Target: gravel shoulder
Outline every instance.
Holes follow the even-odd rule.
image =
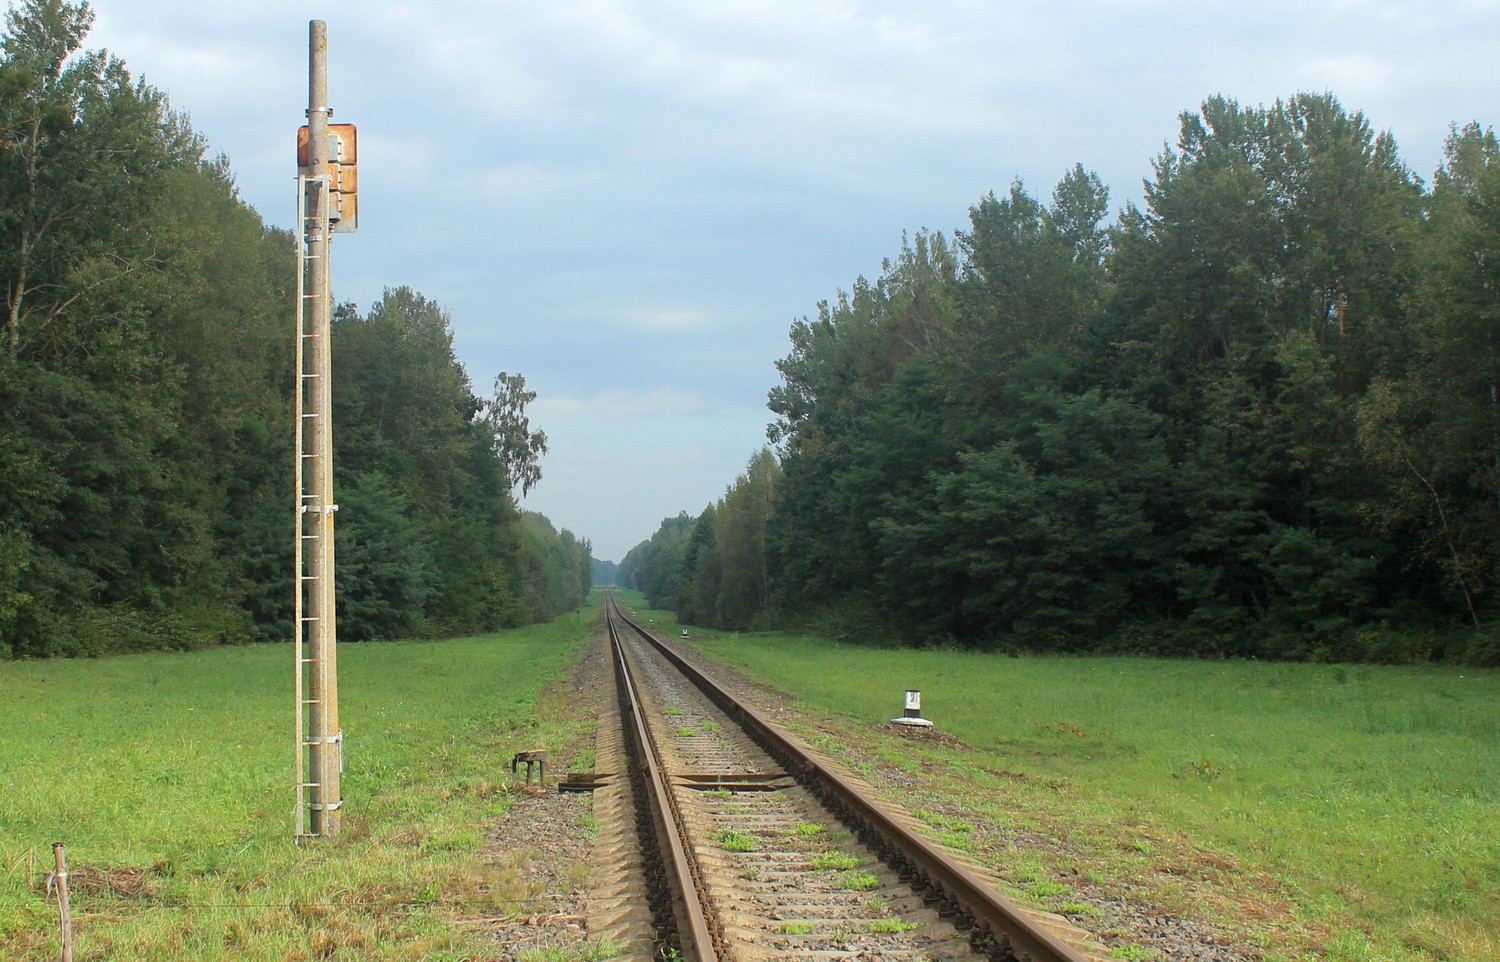
[[[1268,955],[1262,947],[1306,939],[1290,921],[1290,901],[1273,878],[1248,872],[1226,857],[1196,848],[1187,838],[1142,834],[1138,825],[1121,825],[1120,848],[1151,848],[1154,856],[1147,871],[1101,864],[1096,843],[1076,837],[1064,821],[1012,820],[996,814],[995,797],[1011,784],[1028,791],[1068,792],[1066,783],[1021,785],[1031,777],[995,767],[976,768],[974,764],[995,761],[938,728],[919,728],[813,715],[790,697],[688,647],[679,649],[739,698],[849,770],[893,808],[908,813],[917,826],[1013,899],[1060,914],[1114,957],[1165,962],[1250,962],[1297,957],[1297,950],[1283,948]],[[1000,788],[977,788],[975,772]],[[965,758],[966,771],[951,761],[955,756]]]
[[[1138,844],[1155,846],[1157,867],[1134,878],[1118,867],[1089,870],[1098,857],[1090,842],[1073,838],[1065,823],[1019,825],[994,815],[993,804],[978,804],[972,778],[934,751],[963,754],[968,746],[944,732],[813,716],[788,697],[688,648],[688,657],[766,716],[823,751],[835,750],[841,763],[936,840],[1010,896],[1060,914],[1116,958],[1170,962],[1258,962],[1297,955],[1286,948],[1267,954],[1260,948],[1290,934],[1289,904],[1273,879],[1252,877],[1221,856],[1195,849],[1186,839],[1153,837]],[[507,888],[490,917],[458,920],[482,931],[492,960],[612,958],[609,934],[589,931],[590,905],[600,881],[591,795],[558,793],[555,782],[572,767],[591,771],[593,727],[604,711],[604,645],[597,637],[571,679],[543,699],[544,709],[578,713],[578,741],[550,763],[546,791],[519,789],[516,800],[487,832],[486,858]],[[989,767],[985,776],[1001,782],[1026,780],[1025,775]],[[1066,891],[1066,900],[1029,898],[1028,893]],[[903,764],[891,763],[893,739],[902,739]],[[1067,792],[1066,784],[1044,787]]]

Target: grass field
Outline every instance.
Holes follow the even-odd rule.
[[[541,694],[576,661],[588,625],[571,614],[550,624],[464,641],[340,646],[340,695],[346,746],[344,831],[338,839],[298,847],[292,843],[293,722],[291,647],[265,646],[87,660],[0,663],[0,958],[45,961],[58,958],[57,909],[41,894],[54,840],[66,842],[75,893],[76,960],[468,959],[474,944],[454,916],[524,911],[524,889],[495,877],[496,866],[482,863],[483,829],[511,805],[509,759],[516,750],[541,747],[566,754],[595,723],[560,697]],[[108,880],[114,892],[90,891]]]
[[[1082,658],[1018,658],[854,648],[806,637],[693,633],[701,650],[797,696],[807,714],[803,735],[870,774],[874,764],[904,767],[919,777],[901,798],[941,841],[994,868],[1021,898],[1087,915],[1086,891],[1124,885],[1166,907],[1210,918],[1261,942],[1269,959],[1500,961],[1500,671]],[[339,670],[348,755],[345,832],[336,842],[292,845],[290,650],[279,646],[83,661],[0,663],[0,959],[56,959],[56,909],[40,891],[54,840],[66,841],[75,880],[78,960],[468,959],[480,955],[458,916],[525,912],[526,887],[482,858],[482,830],[510,807],[508,759],[518,748],[586,746],[593,720],[565,696],[542,694],[577,657],[585,627],[571,616],[523,631],[454,642],[343,646]],[[965,745],[892,740],[873,724],[899,714],[905,688],[922,689],[925,714]],[[1062,844],[1007,848],[981,836],[984,823]],[[677,634],[674,620],[627,595],[661,629]],[[88,891],[107,877],[117,892]]]
[[[1217,920],[1236,919],[1265,943],[1268,957],[1358,961],[1443,959],[1500,962],[1500,673],[1492,670],[1113,658],[1007,657],[955,652],[876,650],[778,634],[732,635],[693,630],[699,650],[787,692],[820,721],[806,733],[820,746],[940,775],[941,792],[910,800],[941,838],[957,809],[1066,840],[1058,850],[1019,855],[1020,865],[995,864],[1021,891],[1046,892],[1048,905],[1067,904],[1069,887],[1125,881],[1169,906],[1191,902]],[[879,736],[872,724],[901,714],[903,690],[921,689],[924,714],[968,747],[921,744]],[[670,613],[645,612],[639,596],[628,597],[663,629],[677,633]]]

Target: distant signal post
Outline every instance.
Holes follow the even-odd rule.
[[[327,35],[325,21],[310,22],[309,100],[308,123],[298,135],[297,322],[295,432],[295,480],[296,492],[294,620],[296,727],[296,779],[295,834],[297,838],[332,838],[340,832],[342,804],[343,739],[339,723],[335,617],[333,465],[331,419],[331,233],[354,231],[357,225],[356,131],[353,125],[331,125],[327,94]]]

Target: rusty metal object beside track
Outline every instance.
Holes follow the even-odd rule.
[[[897,871],[920,880],[934,900],[971,922],[977,936],[992,938],[1003,959],[1005,952],[1022,962],[1088,962],[1086,957],[1040,926],[964,866],[910,829],[834,770],[795,743],[762,716],[740,702],[686,660],[677,651],[628,618],[611,602],[611,637],[615,639],[614,619],[618,619],[661,653],[741,727],[790,774],[848,821]],[[717,954],[704,954],[703,959],[717,959]]]

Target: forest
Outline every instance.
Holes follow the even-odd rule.
[[[87,4],[30,0],[10,8],[0,49],[0,267],[6,298],[0,368],[0,656],[37,658],[291,639],[293,525],[292,432],[295,262],[293,235],[268,225],[239,196],[227,158],[216,157],[160,91],[134,79],[118,57],[85,46],[93,15]],[[545,619],[580,604],[591,582],[590,543],[519,507],[518,496],[537,483],[546,435],[531,428],[524,411],[534,397],[519,374],[500,372],[489,395],[477,393],[454,353],[450,317],[438,304],[405,287],[393,286],[363,314],[351,303],[337,307],[333,332],[340,639],[352,641],[472,633]]]
[[[1392,138],[1328,93],[1304,94],[1254,107],[1217,95],[1181,115],[1177,138],[1151,163],[1142,198],[1110,218],[1110,196],[1098,177],[1078,164],[1042,199],[1018,182],[973,204],[965,231],[909,234],[873,281],[862,277],[792,325],[780,382],[769,392],[769,441],[714,505],[670,519],[625,557],[617,577],[690,622],[728,629],[813,626],[853,641],[1023,651],[1115,651],[1205,657],[1500,663],[1500,150],[1492,129],[1454,124],[1430,182],[1406,167]]]

